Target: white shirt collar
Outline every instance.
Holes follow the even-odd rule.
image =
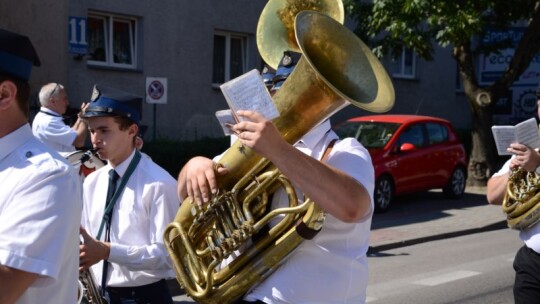
[[[0,160],[4,159],[7,156],[20,146],[29,140],[33,138],[32,129],[31,131],[30,125],[27,123],[23,125],[23,126],[1,138],[0,139]]]
[[[117,174],[122,178],[126,172],[129,165],[135,154],[136,149],[134,148],[131,154],[127,159],[122,162],[117,166],[114,168]]]
[[[46,112],[52,114],[56,116],[61,117],[62,115],[46,107],[41,106],[40,111]]]
[[[312,129],[297,142],[297,144],[301,143],[303,144],[310,149],[313,150],[318,143],[324,138],[327,132],[331,129],[331,125],[328,119],[327,119]]]

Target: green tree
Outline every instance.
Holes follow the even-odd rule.
[[[466,96],[469,101],[472,115],[472,148],[468,169],[470,185],[483,185],[495,168],[497,157],[490,127],[493,123],[492,119],[495,102],[527,68],[532,60],[540,51],[540,1],[526,0],[380,0],[368,1],[344,0],[345,7],[350,17],[357,22],[356,33],[372,46],[375,53],[380,57],[384,54],[399,54],[403,47],[413,49],[422,59],[432,60],[435,45],[452,48],[452,56],[456,60]],[[486,34],[487,30],[505,30],[514,26],[525,27],[524,33],[505,72],[492,85],[480,86],[476,73],[477,55],[497,52],[510,47],[510,40],[490,45],[475,43]]]

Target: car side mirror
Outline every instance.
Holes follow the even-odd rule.
[[[413,144],[409,143],[405,143],[403,144],[402,144],[399,150],[401,152],[408,152],[416,150],[416,148]]]

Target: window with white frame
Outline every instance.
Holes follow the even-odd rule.
[[[136,60],[137,56],[137,19],[124,16],[100,13],[89,13],[87,21],[88,29],[88,64],[102,66],[125,68],[136,68],[137,64]]]
[[[236,33],[220,32],[215,32],[214,37],[213,60],[213,73],[212,82],[214,85],[218,85],[246,73],[247,57],[247,37],[248,36]]]
[[[393,60],[393,76],[399,78],[415,78],[416,74],[416,55],[414,51],[408,48],[403,48],[402,52],[398,57]]]

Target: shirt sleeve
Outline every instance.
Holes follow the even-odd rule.
[[[510,164],[511,160],[516,156],[513,156],[509,159],[508,159],[498,172],[494,173],[492,176],[494,177],[501,176],[509,172],[510,172]]]
[[[79,226],[81,207],[80,188],[67,166],[48,166],[42,165],[33,167],[21,181],[13,186],[13,195],[9,202],[1,211],[0,238],[0,264],[28,272],[35,273],[48,279],[58,280],[60,274],[60,269],[65,252],[70,251],[70,248],[78,248],[71,237]],[[44,280],[42,284],[47,285],[49,281]]]
[[[147,269],[160,270],[169,270],[173,268],[167,251],[163,242],[163,233],[167,225],[173,221],[180,203],[176,191],[176,183],[160,182],[156,182],[156,187],[151,197],[144,197],[143,200],[149,203],[149,223],[148,232],[149,244],[139,246],[120,244],[122,243],[111,243],[110,255],[108,261],[120,264],[131,271],[138,271]]]
[[[68,146],[72,145],[77,135],[76,131],[75,131],[60,120],[51,120],[44,129],[42,134],[45,140],[53,142],[59,144],[63,145]]]
[[[368,191],[370,198],[370,206],[371,212],[374,208],[373,196],[375,181],[375,173],[371,158],[368,151],[354,138],[347,138],[335,144],[328,160],[328,164],[340,170],[349,175],[359,183]]]

